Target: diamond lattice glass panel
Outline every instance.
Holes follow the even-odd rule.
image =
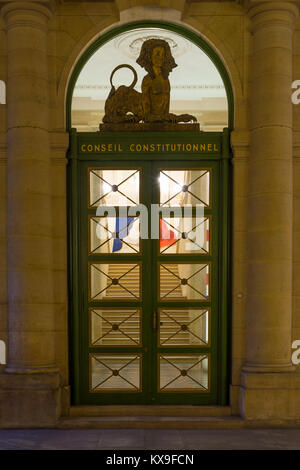
[[[112,170],[98,168],[96,169],[90,169],[90,206],[96,207],[97,206],[131,206],[139,204],[139,194],[140,190],[139,177],[139,170],[132,169],[128,170],[124,169]]]
[[[194,217],[187,217],[181,218],[171,217],[173,218],[162,217],[160,224],[160,254],[171,254],[175,253],[182,254],[209,254],[209,217],[203,217],[198,219]]]
[[[209,391],[209,360],[208,355],[198,354],[175,355],[167,354],[165,355],[159,354],[159,391],[163,392],[182,391],[180,392],[189,391],[205,392]]]
[[[94,254],[113,253],[121,254],[124,253],[139,253],[139,217],[127,217],[129,218],[121,217],[98,217],[94,216],[90,218],[90,252]]]
[[[159,342],[160,346],[185,346],[189,347],[194,346],[208,346],[209,338],[209,311],[206,309],[194,308],[184,307],[186,308],[170,309],[163,308],[159,310]]]
[[[137,264],[131,264],[127,263],[122,264],[112,263],[108,264],[96,263],[90,264],[90,295],[92,300],[108,300],[117,298],[120,299],[128,299],[135,300],[139,299],[140,287],[140,266]]]
[[[90,310],[91,332],[91,346],[140,346],[140,341],[141,333],[140,329],[141,325],[140,316],[140,309],[130,308],[103,308],[101,309],[95,308]]]
[[[209,300],[210,292],[209,294],[210,288],[209,264],[183,263],[161,263],[159,267],[160,279],[160,284],[159,291],[161,300]]]
[[[164,170],[160,171],[160,205],[168,207],[171,206],[197,205],[210,206],[210,171],[206,169],[198,169],[196,170]]]
[[[91,383],[90,387],[92,392],[125,391],[139,392],[141,388],[140,381],[140,355],[134,355],[130,354],[124,355],[113,355],[91,354],[90,357],[91,360],[90,365]]]

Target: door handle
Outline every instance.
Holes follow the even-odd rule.
[[[156,330],[157,328],[157,313],[155,310],[153,313],[153,330]]]

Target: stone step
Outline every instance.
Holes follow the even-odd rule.
[[[132,345],[128,343],[124,337],[118,336],[120,337],[114,337],[109,339],[103,338],[102,343],[96,345],[117,346],[121,345],[127,346]],[[172,345],[175,346],[190,346],[190,341],[186,338],[179,337],[180,341],[180,345],[178,345],[178,338],[177,341],[172,339],[170,340],[166,343],[163,345],[168,346]],[[138,337],[131,337],[133,340],[138,341]],[[194,344],[191,345],[194,346]],[[164,337],[163,340],[165,339]]]
[[[140,327],[140,325],[138,321],[132,322],[126,321],[121,324],[119,328],[124,331],[129,331],[133,332],[135,331],[139,331]],[[172,324],[167,324],[167,322],[161,322],[161,326],[163,326],[164,334],[169,333],[176,332],[181,329],[181,326],[176,324],[174,327],[174,322],[170,323]],[[102,331],[110,331],[112,328],[112,326],[105,323],[102,328]],[[113,322],[117,324],[118,325],[117,320],[116,322],[113,318]],[[181,330],[186,333],[186,329],[185,331]],[[110,318],[109,321],[111,321]],[[181,323],[184,324],[184,322]]]
[[[245,427],[245,421],[240,418],[235,416],[225,417],[194,417],[156,416],[122,416],[118,417],[114,416],[104,416],[102,417],[70,417],[60,419],[57,425],[58,429],[190,429],[194,430],[199,429],[240,429]]]
[[[134,296],[138,297],[139,292],[137,291],[139,290],[126,285],[123,285],[131,292],[127,292],[125,288],[125,290],[121,288],[116,289],[115,287],[113,288],[109,288],[106,290],[106,294],[105,298],[114,297],[118,297],[125,298],[125,300],[129,300],[127,299]],[[162,290],[161,293],[161,298],[165,298],[167,299],[170,297],[175,298],[181,300],[185,300],[185,299],[179,291],[173,291],[171,295],[167,297],[171,289],[169,290]]]
[[[136,296],[138,296],[138,274],[136,270],[129,271],[132,267],[131,265],[121,264],[123,265],[113,264],[113,263],[109,265],[108,274],[110,278],[120,278],[120,283]],[[180,284],[180,279],[175,276],[171,273],[167,271],[163,271],[161,274],[161,283],[160,296],[163,297],[167,295],[172,290],[172,297],[178,299],[183,300],[186,298],[182,295],[181,286],[177,284]],[[105,295],[106,298],[115,298],[124,297],[125,290],[121,286],[115,285],[107,288]],[[178,274],[178,268],[175,264],[174,269],[174,274]],[[127,268],[128,274],[124,275]],[[174,288],[178,285],[177,289]],[[120,276],[125,275],[122,277]]]
[[[164,331],[175,331],[179,330],[181,326],[180,325],[184,323],[183,319],[175,319],[181,324],[179,325],[175,324],[177,328],[173,327],[175,322],[171,321],[165,321],[161,322],[161,326],[165,327],[164,328]],[[125,320],[120,326],[120,328],[127,331],[128,330],[139,330],[139,322],[136,320]],[[111,318],[108,316],[106,317],[112,324],[117,323],[115,324],[121,323],[122,319]],[[102,330],[109,330],[113,327],[105,322],[103,322],[104,324],[102,328]]]
[[[218,417],[231,416],[231,409],[229,406],[207,405],[149,405],[102,405],[98,406],[88,405],[70,406],[70,417],[101,417],[108,416],[112,417],[131,416],[144,416],[195,417]]]

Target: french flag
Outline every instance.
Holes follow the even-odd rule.
[[[139,222],[138,218],[130,217],[116,217],[115,234],[116,236],[114,237],[113,242],[112,252],[116,252],[121,250],[123,246],[123,240],[132,245],[138,245],[139,231]],[[169,229],[168,225],[161,218],[160,223],[160,247],[166,247],[171,245],[178,239],[173,231]]]
[[[125,239],[127,243],[136,244],[137,246],[138,242],[138,238],[137,240],[127,240],[129,235],[129,233],[132,229],[134,224],[134,217],[118,217],[116,218],[116,222],[115,231],[116,237],[114,237],[113,244],[112,252],[116,252],[122,249],[123,244],[122,240]]]
[[[170,229],[169,228],[168,224],[165,223],[163,219],[161,219],[160,222],[160,247],[164,247],[172,245],[177,239],[177,238],[174,232]]]

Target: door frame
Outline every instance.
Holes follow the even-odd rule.
[[[189,154],[187,159],[197,162],[206,161],[219,161],[219,228],[219,278],[218,282],[219,298],[218,326],[220,346],[218,350],[218,381],[217,398],[215,404],[224,405],[228,404],[229,398],[229,381],[231,350],[230,352],[231,324],[230,312],[231,300],[230,292],[231,287],[231,181],[230,161],[232,157],[229,138],[230,134],[228,128],[222,132],[183,132],[179,133],[161,132],[142,133],[130,132],[113,133],[113,138],[111,133],[77,133],[76,129],[72,129],[70,135],[70,148],[68,154],[69,163],[67,172],[68,184],[68,265],[69,277],[68,288],[69,292],[70,356],[71,400],[73,404],[81,404],[80,385],[80,360],[81,356],[80,345],[79,311],[83,310],[84,298],[80,288],[79,261],[80,224],[78,219],[79,207],[79,198],[78,185],[80,181],[79,169],[81,161],[110,161],[114,155],[115,160],[120,160],[120,154],[108,152],[103,153],[96,150],[87,153],[82,151],[82,145],[107,143],[112,141],[121,143],[126,151],[122,153],[122,161],[138,160],[143,161],[152,159],[148,152],[130,152],[128,146],[133,142],[158,142],[163,143],[171,139],[172,143],[181,142],[195,142],[205,145],[207,150],[203,152]],[[184,161],[185,152],[173,152],[172,161]],[[218,151],[213,152],[208,151],[208,144],[216,144]],[[160,158],[164,158],[162,154]]]

